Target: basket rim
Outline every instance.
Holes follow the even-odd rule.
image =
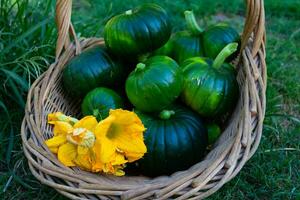
[[[132,188],[126,191],[114,191],[113,195],[119,195],[126,200],[134,197],[152,193],[154,190],[157,198],[168,196],[173,193],[173,189],[183,187],[188,183],[194,188],[190,191],[207,186],[203,183],[203,179],[209,183],[209,181],[214,179],[219,181],[218,184],[212,185],[213,187],[205,193],[201,193],[202,196],[206,196],[221,187],[226,182],[232,179],[241,169],[245,163],[254,153],[259,143],[261,135],[261,130],[259,130],[254,139],[253,144],[249,145],[247,140],[243,145],[242,140],[243,135],[241,130],[239,134],[235,135],[239,139],[228,140],[228,145],[233,148],[221,149],[224,153],[213,161],[210,166],[206,170],[203,166],[203,161],[193,166],[187,170],[175,173],[170,176],[157,177],[153,179],[145,179],[145,184],[139,187],[140,182]],[[60,63],[58,60],[41,76],[36,81],[32,86],[28,95],[28,99],[25,112],[26,114],[22,126],[22,139],[24,152],[29,162],[30,169],[34,175],[43,183],[55,188],[66,195],[71,192],[70,188],[78,193],[88,193],[92,191],[97,193],[97,190],[80,189],[76,190],[76,187],[66,186],[59,184],[55,184],[38,174],[37,171],[39,171],[49,175],[51,170],[43,167],[43,162],[46,162],[48,166],[50,162],[45,160],[49,155],[49,151],[43,149],[43,153],[41,149],[46,148],[37,138],[33,139],[32,136],[33,132],[28,133],[28,126],[37,126],[38,123],[34,122],[33,117],[33,109],[37,106],[32,106],[32,100],[37,101],[38,97],[34,96],[38,91],[48,91],[43,89],[55,81],[59,74],[57,68]],[[89,48],[95,45],[103,44],[103,39],[90,38],[92,39],[84,39],[80,41],[80,44]],[[69,49],[61,56],[62,60],[68,55],[74,56],[76,50],[74,46],[70,45]],[[73,179],[74,173],[79,173],[80,170],[75,169],[69,170],[68,175],[72,174]],[[245,59],[249,59],[250,51],[245,50],[243,54]],[[32,158],[40,154],[44,157],[38,162]],[[127,187],[125,183],[118,182],[118,187]],[[256,117],[257,111],[249,111],[250,115]],[[263,114],[257,125],[261,127],[263,116]],[[55,164],[65,170],[65,167],[59,165],[57,160]],[[47,94],[43,94],[40,98],[44,97],[44,100],[47,99]],[[263,106],[257,106],[262,110],[259,112],[263,112]],[[204,169],[199,171],[199,165]],[[243,151],[241,149],[244,144],[245,147]],[[54,172],[58,173],[59,170],[55,169]],[[239,158],[240,162],[238,166],[237,162]],[[38,167],[37,162],[42,165]],[[68,50],[73,52],[68,54]],[[249,93],[247,98],[249,102]],[[103,190],[98,190],[102,192],[99,193],[103,193]],[[146,185],[148,188],[144,189]],[[38,129],[37,127],[32,129]],[[31,146],[37,146],[34,148]],[[61,173],[59,176],[63,176]],[[120,180],[123,178],[117,178]],[[182,187],[181,183],[184,183]],[[40,167],[40,169],[35,169]]]

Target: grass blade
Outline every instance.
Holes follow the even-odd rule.
[[[3,69],[0,69],[2,71],[10,78],[14,80],[17,84],[21,86],[24,91],[27,91],[29,89],[29,85],[27,81],[21,77],[16,73],[12,71],[7,70],[2,68]]]
[[[286,118],[298,124],[300,124],[300,119],[296,117],[291,115],[279,114],[268,114],[264,117],[268,118],[266,117],[277,117]]]
[[[50,18],[47,18],[45,19],[34,26],[32,27],[24,33],[14,40],[15,41],[8,46],[2,51],[2,54],[4,54],[8,52],[13,48],[17,46],[18,44],[19,43],[25,39],[29,36],[30,36],[36,31],[40,28],[48,23],[52,20],[54,19]]]
[[[28,184],[22,180],[23,179],[18,176],[14,174],[13,175],[14,180],[20,184],[25,188],[30,190],[34,190],[36,189],[32,187]]]
[[[12,99],[13,100],[23,109],[25,107],[25,103],[24,99],[22,95],[22,92],[18,90],[18,89],[13,81],[9,80],[8,83],[9,81],[9,85],[12,90],[12,91],[14,94],[14,96],[9,95]]]
[[[5,193],[7,189],[11,183],[12,179],[13,181],[13,176],[10,176],[4,187],[2,192]]]
[[[10,133],[8,143],[6,154],[6,161],[7,165],[9,165],[11,160],[11,157],[14,145],[14,132],[12,127],[10,130]]]
[[[0,108],[2,108],[6,114],[8,118],[10,116],[8,110],[6,106],[3,102],[3,101],[0,100]]]

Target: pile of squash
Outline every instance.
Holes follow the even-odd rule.
[[[111,18],[105,26],[104,33],[105,46],[99,46],[88,49],[68,62],[63,72],[63,83],[65,90],[71,97],[82,101],[82,116],[93,115],[99,120],[105,119],[108,115],[110,109],[122,108],[134,111],[140,118],[147,129],[144,135],[144,139],[148,150],[144,157],[135,164],[142,174],[151,176],[166,175],[180,170],[184,170],[203,159],[208,149],[217,139],[221,132],[220,126],[232,111],[237,103],[239,93],[235,67],[229,63],[237,56],[240,42],[240,37],[236,30],[225,24],[212,25],[203,31],[197,23],[192,11],[185,11],[186,30],[172,34],[172,26],[167,12],[161,7],[155,4],[146,4]]]

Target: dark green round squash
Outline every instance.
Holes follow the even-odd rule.
[[[211,26],[204,31],[198,24],[195,17],[194,13],[191,11],[185,11],[185,15],[187,26],[187,30],[175,33],[167,43],[157,51],[156,50],[155,55],[166,55],[171,57],[175,60],[181,65],[183,61],[189,58],[203,56],[210,58],[215,59],[216,57],[227,44],[236,42],[236,43],[240,44],[240,36],[236,30],[228,25],[229,24],[222,23]],[[232,61],[237,55],[239,51],[238,51],[227,59],[228,62]]]
[[[207,145],[207,131],[200,118],[196,113],[185,107],[178,105],[174,105],[167,110],[163,110],[160,114],[152,115],[146,114],[139,111],[135,111],[140,118],[147,129],[144,135],[144,140],[147,147],[147,152],[142,159],[137,162],[143,174],[150,176],[168,175],[174,172],[187,169],[202,159],[204,155]]]
[[[224,63],[225,59],[237,50],[238,43],[231,43],[225,47],[214,61],[206,58],[193,58],[186,60],[183,66],[182,64],[185,78],[185,82],[184,87],[182,94],[183,101],[190,107],[201,115],[205,117],[213,117],[221,115],[231,111],[234,106],[235,108],[238,98],[238,84],[235,75],[235,70],[232,65]]]
[[[82,97],[90,91],[95,88],[101,86],[112,87],[116,85],[120,85],[124,79],[124,69],[122,65],[118,62],[113,60],[108,53],[105,47],[98,46],[87,50],[83,52],[79,55],[70,60],[63,72],[63,83],[65,90],[69,92],[73,97]]]
[[[144,63],[139,63],[134,71],[131,73],[126,81],[125,87],[127,96],[131,103],[138,109],[145,112],[151,112],[160,111],[171,104],[180,94],[182,90],[183,86],[183,79],[184,81],[182,70],[174,60],[166,56],[156,56],[148,58]]]
[[[136,56],[142,54],[148,53],[157,49],[161,47],[169,40],[171,33],[171,27],[168,15],[166,11],[158,5],[154,4],[146,4],[131,10],[127,11],[123,14],[118,15],[110,19],[105,26],[104,35],[105,42],[107,46],[114,54],[121,55],[125,57]]]
[[[221,133],[221,128],[215,123],[209,123],[205,125],[207,129],[208,133],[208,143],[209,145],[213,145],[217,140],[220,136],[222,132]]]
[[[122,99],[117,93],[110,89],[102,87],[98,87],[100,88],[96,88],[88,93],[83,100],[81,107],[83,116],[94,115],[99,121],[108,117],[110,109],[114,109],[123,108],[124,106]]]
[[[151,54],[150,55],[154,56],[157,55],[163,56],[161,55],[172,57],[173,45],[172,36],[165,45],[160,48],[156,50]]]
[[[187,25],[188,30],[175,33],[167,43],[161,48],[154,53],[157,55],[165,55],[169,56],[179,63],[177,64],[182,64],[186,59],[198,56],[204,56],[204,53],[202,45],[202,34],[203,30],[199,27],[192,11],[185,11],[185,14]]]
[[[175,60],[180,64],[181,64],[187,59],[193,57],[199,56],[203,56],[204,55],[202,46],[202,42],[201,35],[194,35],[187,31],[183,31],[175,34],[172,39],[173,43],[173,53],[172,51],[171,57]]]
[[[230,43],[239,43],[240,45],[240,36],[236,30],[228,25],[223,23],[209,27],[203,34],[203,46],[205,54],[205,56],[210,58],[215,59],[224,47]],[[239,51],[237,51],[235,55],[234,53],[231,57],[229,57],[227,61],[231,61],[232,59],[236,57],[236,56]]]

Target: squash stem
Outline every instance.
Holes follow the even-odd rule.
[[[101,113],[100,113],[99,109],[94,109],[93,112],[93,116],[95,116],[98,121],[101,121],[102,119]]]
[[[145,69],[146,65],[143,63],[138,63],[135,70],[137,72],[143,71]]]
[[[175,111],[171,110],[163,110],[159,115],[160,118],[164,120],[167,120],[171,118],[171,116],[175,114]]]
[[[213,67],[217,69],[221,67],[227,58],[230,56],[235,52],[236,52],[238,47],[238,43],[231,43],[229,44],[223,48],[223,49],[218,55],[215,59],[213,63]]]
[[[199,26],[197,22],[194,14],[193,11],[186,11],[184,12],[186,21],[188,28],[193,34],[198,35],[204,32],[204,30]]]

